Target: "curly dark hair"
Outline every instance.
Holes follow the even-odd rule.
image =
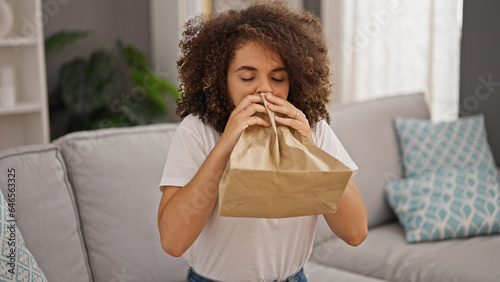
[[[298,12],[291,9],[283,2],[272,2],[255,4],[243,10],[233,10],[209,16],[199,16],[187,21],[180,44],[181,56],[177,63],[182,96],[177,105],[177,113],[182,119],[190,114],[198,115],[202,122],[213,127],[219,133],[223,132],[231,112],[235,108],[229,95],[227,85],[227,74],[230,63],[234,59],[236,50],[244,43],[251,41],[258,41],[280,55],[290,77],[290,87],[287,100],[304,113],[312,127],[323,118],[329,122],[328,104],[331,86],[327,45],[322,34],[319,20],[307,11]]]

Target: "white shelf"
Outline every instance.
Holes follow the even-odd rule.
[[[36,38],[16,37],[8,37],[6,38],[1,38],[0,41],[0,47],[11,47],[30,46],[34,46],[38,43]]]
[[[0,106],[0,150],[18,146],[43,143],[49,143],[50,137],[48,120],[48,102],[44,46],[43,25],[41,17],[37,16],[42,14],[42,0],[6,0],[12,8],[14,15],[14,25],[8,36],[0,39],[0,66],[8,66],[14,69],[14,87],[16,95],[15,99],[17,103],[11,107]],[[25,21],[29,20],[29,27]]]
[[[12,115],[21,114],[29,114],[34,113],[41,112],[42,108],[41,104],[35,103],[20,103],[12,107],[1,107],[0,105],[0,116]]]

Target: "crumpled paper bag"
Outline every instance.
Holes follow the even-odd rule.
[[[320,149],[297,131],[287,126],[276,124],[274,118],[274,113],[268,109],[268,115],[260,115],[273,125],[267,128],[259,125],[250,126],[243,132],[233,150],[219,184],[219,211],[221,216],[267,218],[279,218],[332,213],[336,212],[339,201],[354,171],[337,159]],[[266,93],[258,93],[262,98],[267,109],[268,102],[265,98]]]

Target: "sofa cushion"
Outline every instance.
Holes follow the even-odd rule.
[[[434,123],[428,120],[422,120],[411,118],[396,117],[394,121],[396,132],[399,138],[399,143],[404,174],[407,177],[412,177],[435,171],[443,167],[454,166],[473,166],[479,168],[495,177],[496,175],[496,169],[494,159],[487,141],[483,114],[474,116],[461,118],[455,121],[449,122]]]
[[[304,267],[304,273],[308,281],[314,282],[315,281],[319,282],[330,281],[355,282],[381,282],[386,280],[382,280],[370,277],[364,276],[359,274],[338,269],[330,266],[326,266],[321,264],[310,261],[308,261]]]
[[[10,169],[7,173],[9,182],[8,187],[9,192],[7,195],[9,205],[0,192],[0,244],[1,248],[0,259],[1,266],[0,271],[0,278],[3,281],[23,281],[46,282],[47,280],[43,272],[39,267],[34,257],[26,247],[22,235],[18,230],[14,216],[15,212],[15,191],[16,187],[15,178],[15,169]]]
[[[417,244],[410,244],[405,241],[405,235],[400,225],[396,221],[370,229],[366,240],[359,246],[355,248],[349,246],[336,237],[315,246],[311,255],[311,261],[360,274],[390,281],[403,281],[407,282],[418,281],[497,281],[500,276],[500,269],[498,265],[498,249],[500,249],[500,235],[492,235]]]
[[[429,118],[429,113],[422,94],[415,94],[381,99],[350,105],[336,107],[333,113],[331,126],[352,158],[359,168],[359,171],[353,178],[365,202],[368,215],[368,223],[370,227],[390,221],[394,219],[393,213],[384,200],[384,189],[388,181],[402,178],[397,140],[393,125],[393,117],[397,115],[418,118]]]
[[[82,220],[82,230],[87,243],[90,263],[93,271],[94,281],[120,281],[124,278],[134,281],[179,281],[184,279],[188,268],[187,262],[181,258],[174,258],[165,253],[161,247],[157,223],[157,215],[161,194],[158,188],[170,142],[177,124],[162,124],[71,133],[55,141],[60,147],[67,164],[69,178],[74,188]]]
[[[422,175],[391,182],[387,186],[387,197],[405,230],[407,242],[420,242],[498,233],[500,229],[500,188],[496,178],[476,167],[447,167],[434,172],[427,173]]]
[[[19,147],[0,152],[0,185],[3,195],[8,195],[8,169],[14,169],[16,186],[15,197],[15,216],[18,227],[24,236],[26,246],[37,260],[39,266],[43,271],[49,281],[91,281],[91,276],[80,226],[79,220],[71,187],[67,179],[65,164],[57,146],[50,144]]]

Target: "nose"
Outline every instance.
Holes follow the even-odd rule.
[[[273,92],[273,88],[271,86],[270,79],[268,78],[262,78],[259,82],[259,83],[256,90],[257,93],[271,92],[271,93]]]

